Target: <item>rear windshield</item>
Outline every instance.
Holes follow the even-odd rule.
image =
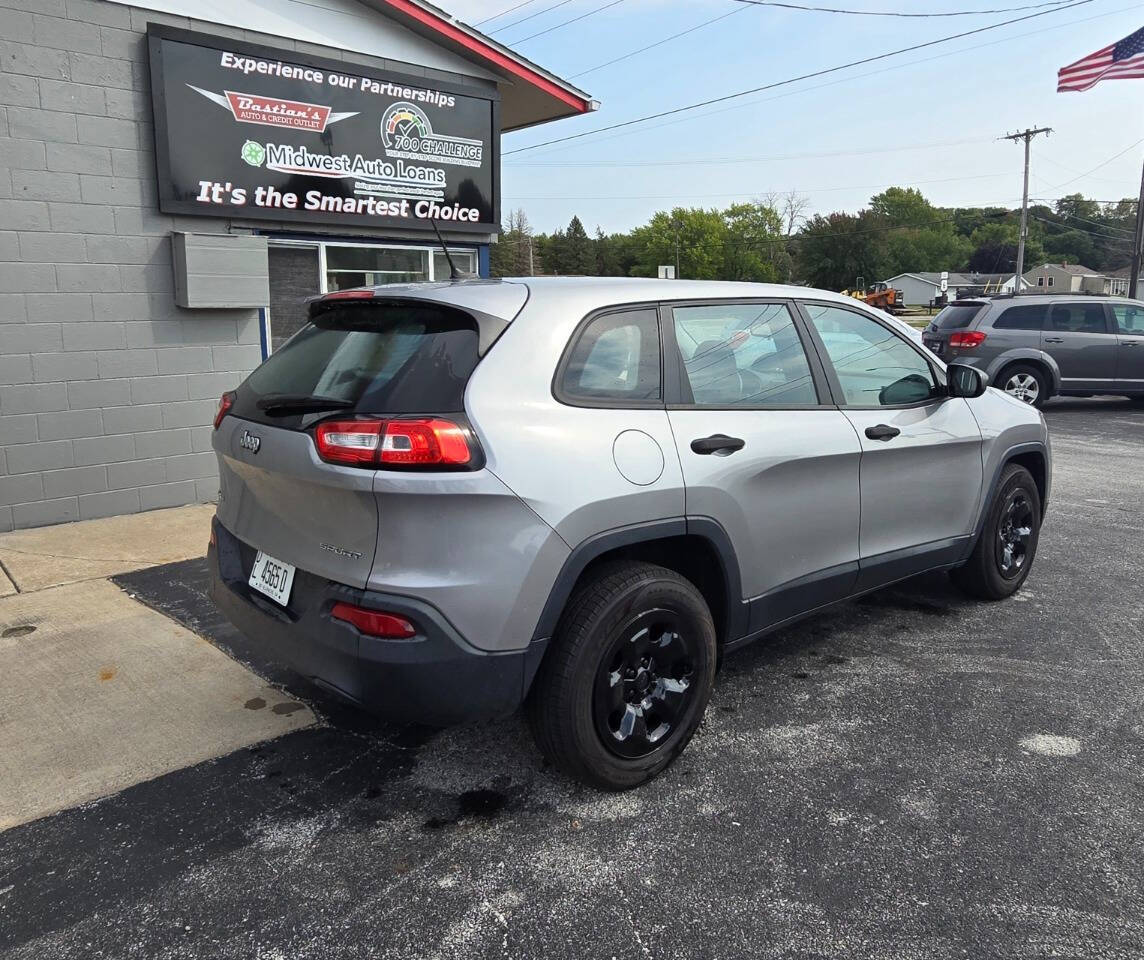
[[[969,325],[985,305],[978,303],[968,303],[966,304],[952,304],[942,309],[935,317],[932,323],[933,329],[942,330],[964,329]]]
[[[332,414],[420,414],[462,412],[465,386],[479,359],[479,332],[476,320],[460,310],[431,304],[346,304],[321,312],[250,375],[239,390],[233,413],[239,417],[282,426],[293,426]],[[296,410],[309,397],[342,402],[323,410]],[[283,402],[280,409],[269,405],[277,399]]]

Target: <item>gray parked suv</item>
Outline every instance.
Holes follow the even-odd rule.
[[[971,595],[995,600],[1015,593],[1030,572],[1050,485],[1050,441],[1040,413],[987,386],[976,369],[939,362],[882,314],[837,294],[783,286],[678,281],[533,278],[382,287],[332,293],[311,303],[309,324],[220,402],[214,436],[222,484],[209,555],[214,600],[242,631],[299,673],[381,714],[438,725],[505,714],[524,702],[541,751],[564,770],[602,788],[625,789],[651,778],[680,753],[701,721],[722,655],[815,610],[927,570],[948,568]]]
[[[1139,402],[1144,401],[1144,302],[1068,294],[1054,296],[1036,295],[1008,296],[957,301],[940,311],[923,334],[923,343],[945,360],[967,363],[987,372],[991,384],[1038,408],[1051,396],[1125,395]]]

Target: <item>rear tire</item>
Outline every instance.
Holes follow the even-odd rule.
[[[1029,574],[1038,545],[1041,516],[1041,504],[1039,492],[1032,476],[1027,469],[1017,464],[1010,464],[1003,471],[979,537],[969,560],[962,566],[951,571],[951,578],[968,595],[980,599],[993,601],[1007,598],[1018,591]]]
[[[526,702],[526,711],[536,744],[544,755],[563,772],[603,790],[624,790],[639,786],[659,774],[683,751],[701,721],[714,683],[717,650],[714,623],[705,601],[693,584],[672,570],[647,563],[627,562],[608,566],[575,593],[565,611]]]
[[[995,386],[1012,396],[1039,409],[1049,397],[1050,386],[1044,371],[1034,364],[1018,363],[1007,367],[998,377]]]

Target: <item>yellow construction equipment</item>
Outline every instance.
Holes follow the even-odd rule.
[[[852,291],[843,289],[842,294],[863,301],[869,305],[891,314],[897,314],[903,312],[905,307],[903,292],[899,289],[889,287],[885,282],[879,282],[864,290],[860,287]]]

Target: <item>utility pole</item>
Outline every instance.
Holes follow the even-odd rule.
[[[1138,278],[1141,270],[1142,247],[1144,247],[1144,217],[1141,212],[1144,208],[1144,170],[1142,170],[1141,186],[1137,209],[1130,277],[1129,282],[1128,297],[1135,299],[1137,295]]]
[[[1015,141],[1025,140],[1023,194],[1016,271],[1014,281],[1014,293],[1019,295],[1021,291],[1021,280],[1024,270],[1024,257],[1027,234],[1027,226],[1029,183],[1030,142],[1036,136],[1043,133],[1047,135],[1052,132],[1051,128],[1030,128],[1020,132],[1006,135],[1003,139]]]

